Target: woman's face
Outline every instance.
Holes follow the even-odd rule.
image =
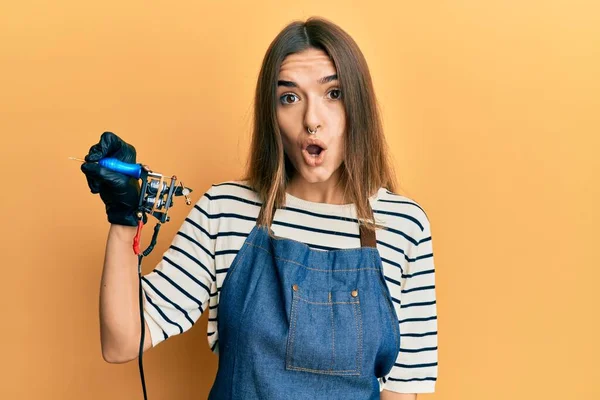
[[[321,50],[310,49],[287,56],[282,63],[279,73],[277,89],[277,118],[281,133],[285,152],[298,173],[292,180],[302,180],[308,183],[328,183],[335,185],[339,178],[339,168],[343,160],[345,132],[345,112],[334,65],[327,54]],[[307,129],[316,130],[316,134],[310,134]]]

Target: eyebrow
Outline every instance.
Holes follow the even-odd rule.
[[[320,79],[317,82],[322,85],[330,82],[338,80],[338,76],[339,75],[335,74],[333,75],[327,76]],[[278,80],[277,86],[292,87],[296,87],[297,89],[298,85],[295,82],[291,81],[282,80]]]

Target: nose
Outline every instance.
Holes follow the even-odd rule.
[[[306,102],[306,108],[305,112],[304,121],[305,127],[309,130],[316,131],[317,128],[321,129],[323,121],[321,117],[322,105],[319,99],[308,98]]]

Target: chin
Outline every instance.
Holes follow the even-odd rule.
[[[310,183],[320,183],[329,180],[332,174],[319,174],[319,175],[312,173],[314,174],[302,174],[303,179],[307,182]]]
[[[329,168],[324,168],[320,167],[318,168],[314,168],[309,170],[305,169],[300,169],[300,174],[303,180],[309,183],[318,183],[325,182],[331,179],[335,171],[333,171]]]
[[[324,162],[322,165],[315,167],[311,167],[307,166],[301,154],[297,159],[289,159],[295,170],[294,175],[308,183],[320,183],[328,181],[335,175],[339,168],[341,168],[342,162],[337,165],[337,168],[333,168],[328,162]]]

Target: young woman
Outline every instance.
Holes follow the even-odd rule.
[[[424,210],[414,200],[395,193],[395,185],[368,67],[360,49],[349,35],[330,21],[314,17],[304,22],[292,22],[273,40],[264,59],[256,88],[254,129],[246,177],[213,185],[198,200],[155,269],[142,278],[146,335],[144,350],[190,329],[204,312],[208,312],[208,343],[219,356],[219,368],[209,399],[388,399],[415,399],[418,393],[433,392],[437,376],[437,322],[434,271],[430,225]],[[105,157],[115,157],[127,162],[135,162],[135,148],[108,131],[92,146],[82,167],[92,192],[102,195],[111,224],[102,279],[100,316],[103,357],[109,362],[126,362],[137,357],[139,337],[136,258],[130,247],[135,231],[138,182],[91,163]]]

